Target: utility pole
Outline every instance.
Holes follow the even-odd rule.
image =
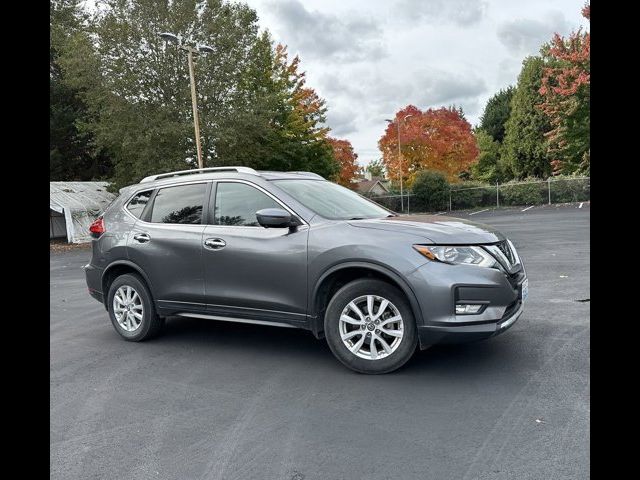
[[[403,161],[401,149],[400,130],[400,123],[413,115],[414,114],[410,114],[400,119],[399,117],[397,124],[397,135],[398,151],[398,155],[400,170],[400,181],[401,203],[401,211],[404,212],[403,189]],[[386,119],[386,122],[393,123],[393,120],[389,119]]]
[[[204,167],[202,155],[200,135],[199,116],[198,114],[196,88],[193,55],[199,53],[211,53],[215,51],[212,47],[204,45],[198,45],[196,48],[182,44],[182,39],[178,36],[168,32],[158,34],[166,41],[174,43],[182,50],[187,52],[188,56],[188,63],[190,79],[191,95],[196,147],[197,155],[198,168],[203,169]]]

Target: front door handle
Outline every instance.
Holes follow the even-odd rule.
[[[216,250],[222,249],[226,246],[226,242],[223,240],[219,238],[209,238],[204,241],[204,246],[209,249]]]
[[[135,234],[133,237],[134,240],[140,243],[145,243],[150,241],[151,237],[146,233],[137,233],[139,234]]]

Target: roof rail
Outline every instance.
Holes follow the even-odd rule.
[[[325,178],[318,174],[312,172],[302,171],[290,171],[285,173],[296,174],[304,175],[309,176],[325,180]]]
[[[226,167],[211,167],[199,169],[193,169],[170,172],[161,174],[148,176],[142,179],[139,183],[146,183],[169,177],[178,176],[210,172],[215,172],[234,171],[240,173],[259,175],[254,169],[248,167],[238,166],[230,166]]]

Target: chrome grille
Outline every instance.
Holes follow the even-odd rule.
[[[514,266],[520,263],[519,258],[512,244],[509,240],[505,240],[496,244],[483,247],[497,259],[507,271],[512,271]]]

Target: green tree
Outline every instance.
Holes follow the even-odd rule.
[[[188,168],[196,165],[196,158],[188,72],[185,53],[171,44],[167,45],[158,36],[158,32],[171,31],[181,36],[190,44],[209,44],[215,49],[214,53],[195,57],[195,64],[203,150],[207,166],[216,164],[217,125],[225,125],[232,114],[251,101],[246,84],[254,80],[247,78],[261,70],[255,66],[263,50],[269,51],[270,44],[259,36],[256,13],[246,5],[226,3],[220,0],[159,2],[152,0],[136,0],[129,2],[106,0],[92,16],[90,37],[77,38],[74,47],[65,58],[64,67],[75,81],[93,115],[87,127],[95,136],[97,144],[111,153],[115,164],[114,180],[117,186],[134,182],[151,173]],[[90,53],[95,44],[97,49],[95,54]]]
[[[446,208],[449,189],[449,185],[444,174],[437,171],[423,170],[418,172],[412,185],[412,191],[415,200],[411,200],[413,205],[415,201],[414,209],[425,211],[434,211]]]
[[[550,129],[550,125],[547,117],[539,108],[542,100],[539,92],[544,64],[542,59],[538,55],[525,58],[518,80],[517,86],[511,102],[511,114],[505,126],[505,136],[501,153],[501,166],[505,172],[519,178],[524,178],[529,176],[540,177],[548,177],[551,173],[551,166],[545,136]]]
[[[268,33],[259,33],[256,12],[244,4],[218,0],[176,0],[172,2],[106,0],[92,16],[90,35],[76,39],[73,49],[68,49],[63,66],[75,82],[93,116],[86,126],[95,136],[96,144],[111,153],[115,164],[114,178],[116,186],[132,183],[151,173],[195,167],[197,163],[193,129],[189,77],[185,53],[172,44],[166,44],[157,34],[167,30],[181,36],[188,45],[204,44],[212,47],[215,52],[194,57],[204,162],[206,166],[238,164],[256,168],[310,170],[327,176],[338,171],[330,147],[323,137],[326,132],[318,125],[324,121],[324,102],[316,96],[305,96],[304,75],[297,72],[298,59],[293,67],[275,51]]]
[[[372,177],[385,177],[385,166],[382,159],[376,159],[371,161],[366,167],[366,171],[370,172]]]
[[[272,158],[272,169],[283,170],[308,170],[319,174],[326,178],[332,178],[340,174],[340,163],[335,159],[331,142],[327,135],[330,129],[325,126],[326,118],[326,102],[311,88],[306,85],[306,73],[300,70],[300,59],[297,55],[289,62],[286,46],[279,44],[274,49],[271,77],[273,84],[272,96],[276,99],[276,109],[274,113],[274,119],[271,123],[275,136]]]
[[[50,2],[50,171],[50,180],[89,180],[102,177],[110,173],[111,167],[109,159],[102,153],[94,149],[92,136],[80,127],[89,115],[87,107],[78,94],[77,90],[69,85],[59,63],[59,59],[68,45],[77,35],[81,35],[86,26],[86,17],[78,0],[55,0]]]
[[[514,86],[509,86],[508,88],[502,89],[488,100],[483,113],[480,119],[480,123],[479,128],[486,132],[498,142],[502,144],[505,133],[505,125],[511,113],[511,100],[515,91]]]
[[[471,171],[473,179],[492,183],[502,180],[502,174],[500,168],[500,150],[501,146],[499,142],[494,140],[492,136],[482,129],[476,129],[474,132],[478,146],[479,152],[478,161],[471,166]]]

